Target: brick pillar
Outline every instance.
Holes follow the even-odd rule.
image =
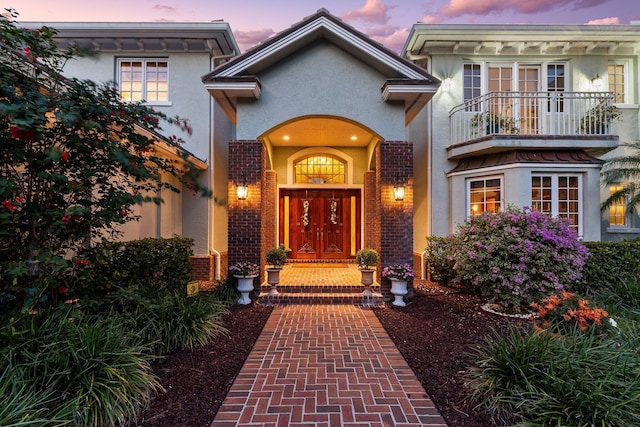
[[[276,219],[278,207],[276,195],[277,189],[277,176],[275,170],[264,170],[262,183],[262,224],[261,226],[262,254],[266,254],[267,250],[276,246],[278,225]],[[260,263],[261,267],[261,271],[264,271],[266,260],[261,255]]]
[[[261,142],[253,140],[229,141],[229,152],[228,217],[228,266],[243,261],[252,262],[262,264],[261,256],[262,240],[262,227],[261,220],[263,197],[263,187],[262,180],[265,157],[265,151]],[[244,177],[248,186],[248,197],[244,200],[237,200],[237,186]]]
[[[364,247],[377,249],[375,250],[380,251],[380,215],[379,196],[376,184],[376,171],[367,171],[364,175],[364,204],[365,208],[364,215]]]
[[[404,263],[413,264],[413,143],[402,141],[386,141],[380,144],[377,159],[376,180],[380,194],[380,258],[381,269],[392,264]],[[393,188],[397,181],[404,184],[405,188],[404,200],[396,201],[394,197]],[[381,290],[386,300],[391,299],[390,288],[390,281],[386,279],[381,279]],[[412,284],[410,283],[410,296],[413,291]]]

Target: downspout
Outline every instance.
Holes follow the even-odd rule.
[[[433,159],[432,152],[433,148],[432,133],[432,102],[429,102],[426,106],[427,110],[427,114],[429,121],[429,125],[427,128],[427,138],[428,144],[427,148],[428,156],[428,164],[427,197],[429,205],[429,214],[427,226],[428,228],[428,235],[431,236],[433,229],[433,212],[432,208],[433,204],[432,191],[432,181]],[[426,248],[421,254],[421,275],[423,280],[430,280],[430,273],[429,264],[426,259],[427,250]],[[427,72],[431,74],[432,63],[429,56],[427,59],[427,64],[426,68]]]

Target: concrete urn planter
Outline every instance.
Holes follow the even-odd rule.
[[[280,271],[283,269],[280,267],[276,268],[266,268],[267,274],[267,282],[271,287],[268,295],[273,296],[279,295],[279,292],[277,290],[277,285],[280,281]]]
[[[249,296],[250,292],[254,290],[253,280],[256,276],[254,275],[249,276],[234,276],[237,280],[237,288],[241,295],[238,301],[239,304],[243,305],[247,305],[251,303],[251,300]]]
[[[403,297],[408,294],[407,281],[391,279],[391,292],[394,296],[395,299],[392,303],[393,305],[402,307],[406,306]]]

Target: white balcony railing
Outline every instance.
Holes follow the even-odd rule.
[[[612,104],[613,94],[606,92],[492,92],[470,100],[451,109],[449,115],[451,130],[451,144],[453,145],[488,135],[563,135],[612,135],[611,121],[619,116],[617,110]]]

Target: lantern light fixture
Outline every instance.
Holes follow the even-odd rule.
[[[242,173],[240,181],[237,186],[237,196],[238,200],[244,200],[247,198],[248,194],[248,188],[246,178]]]
[[[399,176],[397,176],[396,181],[394,185],[393,191],[394,193],[394,197],[396,201],[400,201],[404,200],[405,192],[405,187],[403,182],[401,181]]]

